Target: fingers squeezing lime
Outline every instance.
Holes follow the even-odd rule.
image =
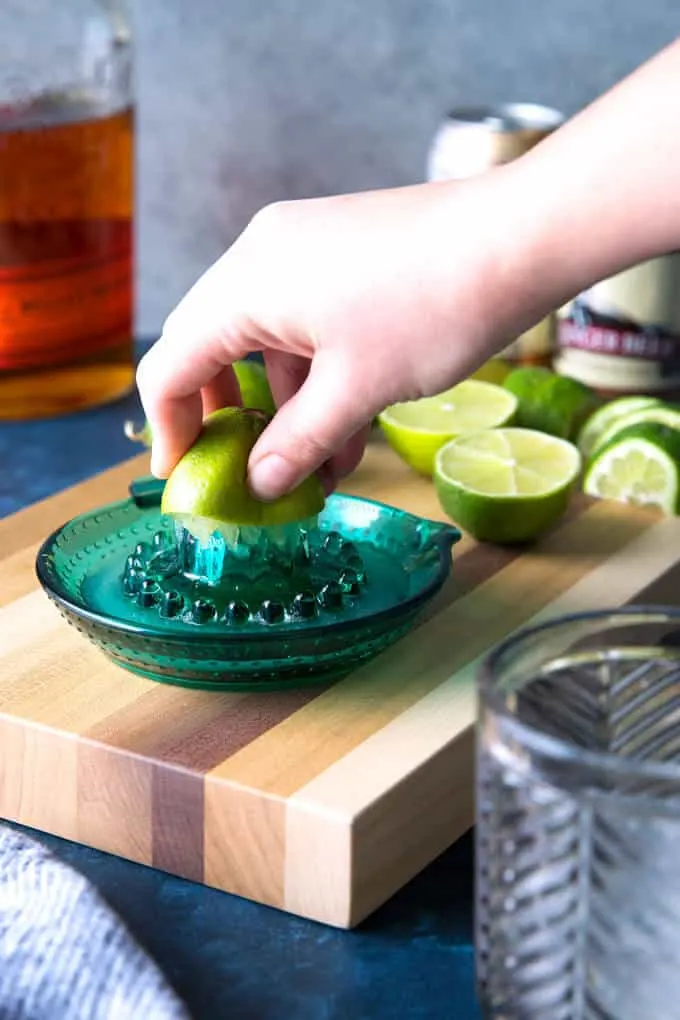
[[[316,476],[310,476],[289,493],[271,502],[261,502],[250,493],[247,481],[248,460],[253,447],[268,423],[268,415],[252,409],[228,407],[207,416],[197,440],[172,471],[166,483],[161,504],[161,511],[179,520],[199,539],[212,531],[228,531],[235,526],[274,527],[316,516],[324,507],[325,500],[322,486]]]
[[[232,366],[240,391],[242,406],[246,408],[258,410],[270,415],[275,413],[276,407],[265,368],[261,363],[247,359],[235,361]],[[151,447],[153,440],[152,430],[147,420],[138,428],[133,421],[125,421],[124,426],[125,435],[134,442],[138,442],[147,447]]]

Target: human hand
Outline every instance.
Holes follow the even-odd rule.
[[[355,467],[362,456],[367,427],[374,415],[390,403],[439,392],[479,365],[498,342],[498,308],[493,306],[494,237],[499,235],[500,196],[497,187],[474,181],[458,184],[436,184],[272,205],[260,212],[236,242],[202,277],[168,318],[161,338],[140,363],[137,382],[153,435],[152,470],[163,478],[197,437],[204,415],[219,407],[240,402],[231,364],[251,351],[262,351],[278,411],[251,453],[248,484],[259,498],[273,499],[319,468],[328,489]]]
[[[594,282],[634,264],[678,248],[680,235],[680,199],[676,169],[680,143],[668,126],[680,68],[680,42],[676,42],[520,159],[469,180],[272,205],[259,213],[232,247],[198,282],[167,320],[161,338],[139,365],[138,386],[153,433],[152,470],[165,477],[198,435],[204,414],[240,399],[230,364],[251,351],[263,351],[278,411],[250,454],[249,484],[259,498],[275,498],[313,470],[325,468],[327,488],[359,462],[368,421],[387,404],[438,392],[458,381],[529,326]]]

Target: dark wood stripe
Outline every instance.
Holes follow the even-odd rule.
[[[456,560],[455,546],[453,564],[459,594],[466,593],[488,580],[492,576],[526,553],[528,545],[504,546],[480,543],[475,545]],[[564,514],[552,529],[544,535],[543,541],[554,541],[564,529],[593,505],[593,501],[577,495],[573,498]]]
[[[167,763],[201,773],[207,772],[323,693],[327,685],[263,694],[234,694],[204,691],[193,691],[157,684],[134,701],[102,720],[84,734],[88,739],[163,763]]]
[[[245,695],[228,710],[201,724],[200,728],[192,727],[174,739],[172,733],[168,733],[168,739],[153,752],[159,761],[167,761],[201,772],[207,772],[283,721],[326,691],[328,684],[287,691]]]
[[[680,561],[676,561],[669,566],[667,570],[638,592],[627,604],[670,606],[680,606]],[[680,556],[680,548],[668,554]]]
[[[141,766],[144,761],[151,770],[151,855],[153,866],[195,881],[204,881],[204,774],[295,712],[326,689],[322,687],[258,695],[236,695],[186,691],[159,685],[90,730],[87,737],[123,753],[129,752]]]
[[[152,774],[152,866],[196,882],[204,882],[204,783],[202,775],[180,768],[174,768],[167,765],[154,764]]]
[[[508,566],[526,552],[527,546],[503,546],[484,543],[474,544],[467,547],[458,556],[454,545],[452,572],[439,593],[426,608],[415,626],[420,626],[456,600],[488,580],[496,573]],[[557,535],[592,505],[592,501],[577,495],[571,502],[566,512],[553,529],[545,536],[546,540]]]

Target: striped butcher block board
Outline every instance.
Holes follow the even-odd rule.
[[[453,574],[417,627],[390,650],[330,687],[266,694],[200,692],[159,685],[117,668],[67,624],[36,585],[33,560],[42,538],[74,514],[125,496],[129,480],[149,471],[144,455],[0,522],[0,816],[295,913],[345,928],[357,924],[473,824],[474,675],[480,658],[493,644],[521,625],[560,613],[639,601],[674,602],[680,576],[680,522],[612,503],[578,500],[557,528],[533,548],[511,550],[476,544],[466,538],[454,548]],[[388,502],[424,516],[443,519],[430,482],[413,475],[386,446],[375,440],[345,490]]]

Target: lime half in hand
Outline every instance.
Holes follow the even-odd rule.
[[[528,542],[556,522],[566,509],[581,469],[581,454],[571,442],[536,431],[518,428],[501,428],[456,438],[441,448],[435,460],[435,486],[441,506],[454,522],[478,540],[504,544]]]
[[[505,425],[511,421],[517,406],[516,398],[497,385],[476,380],[466,380],[436,396],[390,406],[380,414],[378,420],[388,442],[399,456],[413,469],[424,475],[432,475],[436,452],[452,438],[459,435]]]
[[[197,440],[172,471],[165,485],[161,506],[163,513],[180,519],[190,531],[198,537],[232,526],[272,527],[307,519],[316,515],[323,509],[325,501],[321,484],[316,476],[310,476],[291,492],[271,502],[261,502],[251,494],[247,484],[247,470],[249,455],[268,422],[268,416],[256,410],[230,407],[215,412],[207,417]]]

